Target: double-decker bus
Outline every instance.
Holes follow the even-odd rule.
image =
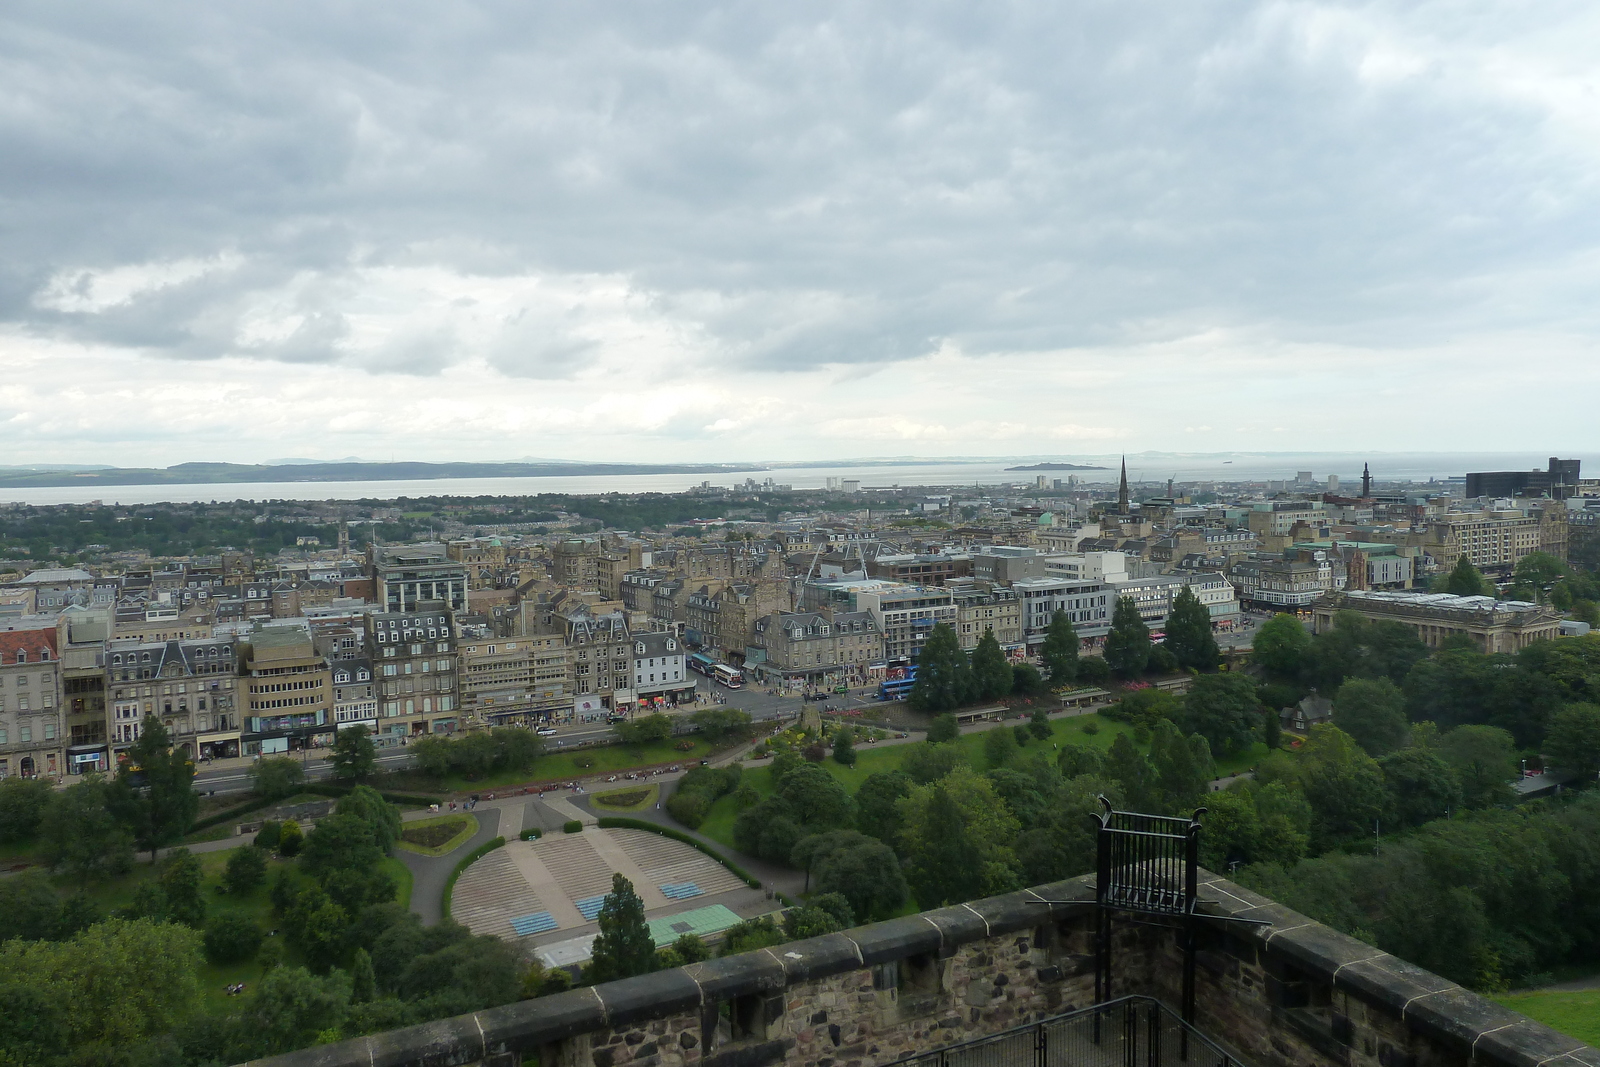
[[[716,664],[710,656],[704,653],[692,653],[687,658],[687,664],[688,668],[704,675],[710,676]]]
[[[711,669],[710,678],[728,688],[736,689],[742,687],[742,676],[740,672],[726,664],[714,664]]]
[[[878,689],[878,700],[882,701],[903,700],[908,696],[915,683],[916,677],[916,669],[913,665],[902,672],[894,672],[902,676],[888,679],[881,683]]]

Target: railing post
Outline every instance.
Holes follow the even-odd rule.
[[[1150,1067],[1160,1067],[1161,1061],[1161,1008],[1156,1002],[1149,1005],[1149,1011],[1147,1019],[1147,1062]]]
[[[1048,1040],[1047,1027],[1042,1023],[1035,1025],[1035,1067],[1047,1067],[1048,1061],[1048,1051],[1047,1044]]]

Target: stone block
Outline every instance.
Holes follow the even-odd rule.
[[[1405,1020],[1415,1030],[1419,1028],[1453,1039],[1463,1048],[1471,1049],[1476,1041],[1481,1049],[1480,1037],[1487,1032],[1527,1021],[1525,1017],[1486,998],[1459,987],[1452,987],[1442,992],[1417,998],[1405,1010]],[[1567,1039],[1573,1047],[1580,1043]]]
[[[1507,1027],[1484,1034],[1477,1040],[1474,1057],[1483,1062],[1506,1067],[1533,1067],[1582,1048],[1582,1043],[1526,1018],[1519,1017],[1518,1021]]]
[[[921,916],[907,916],[848,931],[846,935],[857,947],[863,966],[872,966],[924,953],[939,954],[943,938],[941,928],[927,921]]]
[[[965,906],[943,908],[923,913],[921,918],[934,924],[940,932],[941,938],[939,953],[940,958],[948,958],[954,955],[962,946],[985,941],[988,936],[987,926],[984,919],[975,911]]]
[[[775,947],[770,951],[782,965],[787,983],[792,984],[848,973],[862,968],[861,955],[855,941],[845,934],[835,933]]]
[[[604,1006],[593,988],[584,988],[476,1012],[473,1037],[480,1027],[483,1039],[490,1048],[503,1047],[521,1052],[535,1052],[543,1045],[603,1029],[607,1025]]]
[[[613,1027],[623,1027],[669,1016],[697,1011],[702,1003],[701,987],[680,967],[606,983],[592,988],[604,1005],[607,1024]]]
[[[682,969],[699,987],[706,1001],[729,999],[735,996],[777,993],[785,989],[784,970],[780,963],[764,950],[713,959],[690,965]]]

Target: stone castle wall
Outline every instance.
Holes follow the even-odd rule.
[[[1093,882],[1082,878],[806,940],[260,1061],[263,1067],[412,1067],[453,1065],[572,1067],[875,1067],[1091,1005],[1093,998]],[[1271,920],[1269,928],[1206,921],[1198,933],[1197,1024],[1255,1067],[1600,1067],[1600,1052],[1209,874],[1200,893],[1209,913]],[[1180,934],[1157,926],[1118,923],[1112,995],[1146,994],[1178,1006],[1182,971]]]

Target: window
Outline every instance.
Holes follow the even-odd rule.
[[[46,741],[56,739],[56,725],[53,723],[46,723],[44,727],[44,735]]]
[[[23,743],[29,743],[32,739],[31,725],[21,725],[19,728],[19,740]]]

